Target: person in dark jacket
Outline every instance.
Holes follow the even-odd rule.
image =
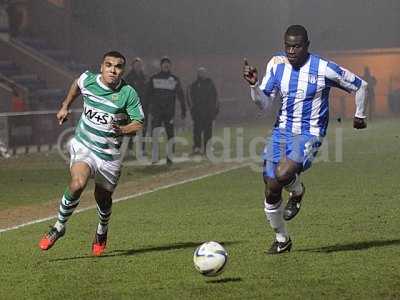
[[[139,96],[145,118],[143,123],[143,127],[142,134],[143,139],[140,139],[141,144],[141,148],[137,148],[137,150],[142,149],[142,155],[146,155],[145,149],[146,147],[146,143],[145,138],[149,123],[149,102],[146,97],[146,92],[147,80],[146,76],[144,72],[143,62],[141,58],[137,57],[131,63],[132,68],[125,78],[125,81],[135,89]]]
[[[167,164],[171,164],[174,150],[174,127],[175,105],[176,97],[179,101],[181,110],[181,118],[184,119],[186,115],[186,108],[184,95],[179,78],[171,73],[171,60],[167,57],[163,57],[160,62],[161,71],[150,78],[147,91],[146,96],[150,103],[150,112],[152,116],[152,123],[151,121],[153,143],[152,144],[152,162],[155,163],[159,161],[158,140],[160,133],[160,128],[164,126],[168,139],[167,154]]]
[[[207,75],[207,71],[204,67],[200,67],[197,74],[198,76],[196,80],[189,86],[189,105],[193,121],[193,137],[194,141],[193,148],[193,154],[200,154],[207,149],[206,147],[208,142],[212,136],[212,125],[219,111],[219,103],[217,97],[217,91],[213,82]]]
[[[377,83],[376,79],[372,74],[368,66],[367,68],[367,65],[364,69],[364,73],[362,77],[368,84],[367,89],[367,95],[366,99],[368,110],[368,117],[371,122],[373,116],[374,118],[375,116],[376,109],[375,96],[375,87]]]

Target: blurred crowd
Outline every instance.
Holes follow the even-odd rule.
[[[154,66],[154,61],[145,61],[137,56],[129,61],[129,66],[125,78],[128,84],[132,85],[140,96],[145,117],[144,128],[139,138],[133,139],[141,143],[139,147],[135,146],[135,156],[146,156],[151,154],[151,160],[154,164],[159,161],[159,145],[153,141],[160,139],[164,133],[167,138],[167,163],[173,163],[170,159],[175,151],[175,130],[176,124],[188,119],[189,115],[192,122],[192,155],[201,155],[207,152],[208,142],[212,138],[214,122],[220,110],[217,89],[207,69],[201,66],[192,70],[196,78],[185,87],[182,82],[188,82],[186,78],[182,81],[174,73],[173,68],[174,62],[168,57],[162,57]],[[21,65],[29,65],[17,59],[4,56],[0,60],[0,113],[18,113],[36,110],[45,111],[51,111],[57,108],[62,97],[66,92],[58,83],[48,87],[42,72],[35,69],[29,72]],[[54,58],[50,54],[63,57],[63,45],[58,45],[61,49],[53,49],[48,43],[44,43],[39,37],[32,37],[35,20],[30,9],[35,1],[23,0],[0,0],[0,38],[9,41],[18,41],[22,45],[28,46],[39,53],[48,53],[49,58]],[[383,95],[387,101],[388,111],[396,115],[400,113],[400,93],[398,76],[390,79],[389,90],[381,91],[376,87],[382,83],[380,74],[372,71],[365,65],[363,77],[369,84],[368,97],[369,110],[368,115],[370,119],[375,118],[379,113]],[[213,74],[220,88],[224,92],[223,109],[225,115],[230,108],[233,112],[229,116],[238,120],[238,113],[245,110],[241,105],[227,105],[229,98],[226,94],[240,98],[244,97],[245,93],[239,95],[240,88],[235,80],[240,80],[239,76],[222,78],[221,74]],[[348,111],[348,102],[344,94],[334,99],[330,114],[338,120],[345,118]],[[7,143],[0,125],[0,156],[8,157]],[[68,64],[68,59],[53,60],[52,63],[62,63],[65,68],[73,73],[79,72],[74,67],[79,67],[79,63],[73,64]],[[235,74],[232,70],[225,72],[225,66],[223,76],[228,73]],[[25,135],[20,135],[19,140],[25,141]],[[76,1],[75,6],[79,8],[80,1]],[[134,145],[131,141],[129,146],[132,150]],[[147,149],[146,145],[151,145],[151,149]],[[177,112],[180,121],[175,117]],[[79,69],[80,73],[86,69]],[[380,79],[379,83],[375,76]],[[42,128],[40,123],[37,127]],[[234,64],[230,63],[223,66]],[[152,72],[148,71],[151,67]]]
[[[135,88],[140,98],[145,117],[142,139],[138,139],[141,143],[139,156],[146,156],[146,136],[150,135],[152,138],[151,160],[153,164],[159,161],[159,152],[158,144],[153,141],[158,141],[162,131],[165,131],[167,138],[167,155],[166,160],[168,165],[172,163],[171,158],[175,150],[175,145],[174,141],[175,133],[175,125],[176,101],[177,99],[179,103],[180,118],[184,121],[189,110],[193,125],[193,155],[199,155],[204,154],[207,150],[208,141],[211,139],[213,123],[219,112],[219,104],[217,91],[214,83],[205,67],[199,67],[197,70],[197,77],[186,89],[182,86],[180,78],[172,72],[172,60],[168,57],[163,57],[160,61],[159,71],[149,77],[144,70],[144,63],[141,58],[137,57],[131,61],[131,70],[127,74],[125,78],[126,82]]]
[[[203,155],[207,150],[208,142],[212,136],[213,124],[219,112],[219,105],[217,89],[206,68],[200,67],[194,71],[196,79],[185,88],[182,84],[180,78],[173,73],[172,68],[173,64],[169,57],[162,57],[159,62],[159,68],[154,74],[148,75],[145,71],[145,64],[141,58],[135,57],[129,64],[124,80],[134,88],[139,96],[145,117],[143,129],[140,138],[136,137],[131,140],[129,146],[130,150],[134,150],[135,157],[144,157],[148,156],[146,144],[151,145],[151,162],[156,163],[160,161],[160,144],[158,143],[164,132],[167,138],[166,162],[171,165],[175,149],[175,113],[179,112],[181,120],[185,120],[189,111],[193,126],[193,138],[192,155]],[[8,87],[11,92],[11,105],[8,112],[16,113],[30,110],[26,102],[26,97],[22,88],[12,82],[0,78],[0,83]],[[6,157],[10,156],[4,137],[0,137],[0,156]],[[134,146],[132,140],[137,141],[141,146]],[[176,107],[176,99],[179,103],[179,107]]]

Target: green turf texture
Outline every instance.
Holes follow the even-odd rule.
[[[263,185],[260,175],[249,168],[245,168],[182,185],[116,204],[113,209],[108,248],[104,257],[96,258],[90,256],[90,246],[98,219],[94,210],[72,216],[66,235],[49,252],[41,252],[36,244],[51,221],[0,234],[0,299],[89,299],[116,299],[400,299],[400,274],[399,270],[400,228],[398,187],[400,162],[398,154],[400,143],[395,122],[383,122],[371,125],[368,131],[355,131],[344,125],[343,162],[335,162],[333,152],[329,152],[331,162],[317,162],[303,177],[307,192],[301,212],[288,226],[294,245],[291,253],[278,256],[267,256],[263,252],[273,240],[273,234],[266,224],[262,202]],[[193,251],[201,243],[208,240],[223,242],[230,256],[225,272],[217,278],[206,278],[196,272],[192,262]]]

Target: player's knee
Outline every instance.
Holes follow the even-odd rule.
[[[70,186],[69,186],[71,193],[80,195],[85,187],[86,185],[86,181],[82,178],[76,177],[78,178],[73,178],[70,183]]]
[[[280,184],[284,186],[292,182],[295,177],[297,173],[301,172],[303,165],[289,159],[284,161],[283,161],[279,164],[275,170],[275,175],[276,179]]]
[[[283,170],[279,168],[277,168],[276,171],[275,176],[276,174],[276,179],[279,183],[279,184],[283,185],[283,186],[288,184],[292,181],[296,174],[287,170]]]
[[[264,178],[265,186],[265,190],[268,191],[272,191],[274,193],[278,193],[282,191],[282,185],[275,179],[268,178]]]

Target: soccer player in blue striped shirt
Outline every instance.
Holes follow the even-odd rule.
[[[309,168],[327,131],[329,112],[329,92],[332,87],[337,87],[349,92],[355,92],[356,111],[353,121],[353,128],[361,129],[366,127],[365,102],[367,83],[353,73],[331,61],[322,58],[308,51],[310,43],[306,29],[300,25],[290,25],[286,31],[284,37],[284,51],[274,55],[268,63],[265,74],[260,83],[257,70],[245,61],[243,71],[244,78],[250,85],[252,100],[264,111],[275,98],[280,98],[282,103],[271,137],[264,150],[263,157],[264,161],[263,176],[265,184],[265,203],[264,210],[271,226],[276,233],[275,240],[267,251],[268,254],[277,254],[292,250],[292,242],[286,229],[285,222],[291,219],[299,212],[305,189],[300,179],[300,174]],[[289,192],[289,201],[284,209],[282,195],[283,188]]]

